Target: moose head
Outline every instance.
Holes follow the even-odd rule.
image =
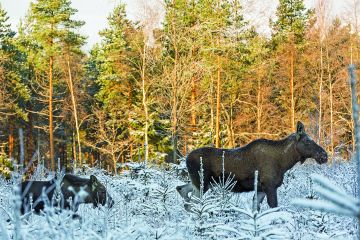
[[[89,184],[90,186],[90,192],[89,194],[92,200],[93,206],[97,208],[98,204],[105,206],[107,204],[110,209],[114,204],[114,202],[110,195],[107,191],[104,185],[93,175],[91,175]]]
[[[305,128],[303,124],[299,121],[298,123],[297,121],[297,129],[295,134],[296,142],[295,147],[296,151],[300,154],[302,164],[308,158],[312,158],[316,160],[317,163],[322,164],[327,162],[328,158],[326,151],[313,140],[309,137],[309,135],[305,132]]]

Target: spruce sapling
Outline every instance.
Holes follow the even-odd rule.
[[[223,176],[219,177],[219,181],[217,181],[213,178],[212,177],[213,182],[211,182],[212,190],[214,193],[214,195],[218,196],[220,200],[220,205],[221,209],[225,209],[226,207],[230,205],[230,200],[233,195],[231,191],[234,187],[236,183],[236,181],[234,181],[235,175],[231,175],[233,174],[231,172],[228,177],[225,180],[225,151],[223,151],[222,158],[222,175]]]
[[[160,200],[164,209],[165,210],[167,211],[166,201],[174,191],[172,186],[167,179],[165,171],[164,172],[161,178],[161,180],[159,185],[155,190],[154,197]]]
[[[223,237],[228,236],[229,233],[236,237],[232,239],[289,239],[290,237],[288,233],[290,229],[285,229],[286,224],[284,228],[279,226],[284,222],[291,221],[288,213],[282,211],[278,208],[273,208],[260,213],[258,210],[257,188],[258,182],[258,171],[255,171],[254,186],[254,191],[255,189],[253,200],[252,209],[242,209],[235,207],[232,208],[233,211],[240,213],[246,216],[248,219],[244,220],[240,220],[236,221],[239,227],[237,230],[236,228],[224,225],[216,227],[218,230],[222,230],[217,235]]]
[[[211,191],[207,191],[204,195],[204,174],[203,161],[201,156],[200,159],[200,170],[199,172],[200,182],[199,197],[193,196],[190,199],[190,210],[189,210],[193,215],[195,221],[195,225],[197,232],[198,232],[202,235],[208,229],[213,227],[215,225],[205,225],[205,221],[210,217],[211,213],[216,212],[218,208],[218,199],[214,197],[211,193]]]

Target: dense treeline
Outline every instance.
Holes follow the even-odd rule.
[[[297,119],[304,122],[314,138],[331,153],[347,154],[353,147],[353,123],[351,119],[350,89],[345,66],[352,62],[356,64],[359,60],[358,36],[357,27],[338,19],[330,21],[325,1],[319,0],[316,9],[306,9],[302,0],[280,0],[274,20],[270,20],[271,36],[260,35],[243,17],[244,12],[239,0],[168,0],[164,2],[166,12],[162,27],[156,30],[149,27],[153,22],[152,15],[145,16],[142,22],[132,22],[127,18],[124,4],[119,4],[108,17],[108,27],[99,33],[103,40],[87,54],[82,50],[87,38],[77,33],[84,23],[73,19],[77,10],[72,8],[70,0],[37,0],[31,4],[28,14],[20,24],[16,33],[11,30],[6,11],[0,7],[0,156],[2,163],[8,158],[19,159],[19,142],[18,129],[24,129],[25,149],[25,164],[31,160],[44,161],[49,168],[54,169],[58,160],[68,169],[85,165],[96,165],[113,170],[128,161],[142,161],[159,164],[166,160],[171,161],[197,147],[207,145],[230,148],[243,145],[259,137],[275,139],[283,137],[293,131]]]

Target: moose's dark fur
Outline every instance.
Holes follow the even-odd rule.
[[[76,211],[80,203],[92,203],[96,208],[99,204],[103,205],[107,202],[110,208],[114,203],[112,199],[106,190],[105,186],[101,184],[95,176],[91,175],[89,179],[79,177],[69,174],[65,174],[61,182],[61,189],[62,197],[60,203],[61,208],[68,209],[72,206],[72,210]],[[30,211],[30,196],[32,196],[33,208],[34,212],[39,214],[42,209],[43,211],[46,204],[53,205],[57,205],[57,201],[53,201],[56,183],[56,178],[49,181],[25,181],[21,183],[21,213],[23,214]],[[76,198],[75,192],[76,193],[80,192],[81,187],[87,194],[84,199]],[[71,205],[70,203],[69,198],[73,199]],[[43,191],[46,195],[44,198]]]
[[[224,162],[225,172],[225,177],[229,176],[230,173],[234,174],[237,182],[233,190],[235,192],[245,192],[254,190],[254,171],[259,170],[259,180],[258,189],[261,202],[266,193],[268,203],[270,207],[277,207],[277,189],[282,183],[285,172],[291,168],[298,162],[304,163],[307,158],[313,158],[320,164],[327,162],[327,155],[326,151],[313,141],[305,132],[304,125],[300,122],[297,123],[297,131],[284,139],[277,141],[262,139],[256,140],[243,147],[232,149],[219,149],[211,147],[200,148],[193,151],[187,156],[186,163],[191,181],[193,186],[199,192],[200,184],[199,172],[200,170],[200,157],[202,157],[204,173],[204,193],[208,190],[212,179],[217,180],[222,176],[222,155],[225,151],[225,158]]]

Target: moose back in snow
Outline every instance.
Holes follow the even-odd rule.
[[[200,157],[202,157],[204,174],[204,193],[209,189],[211,181],[218,180],[222,173],[222,155],[224,151],[224,159],[225,178],[231,173],[235,175],[236,184],[232,190],[234,192],[246,192],[254,190],[254,171],[259,170],[258,198],[261,203],[266,194],[268,203],[270,207],[277,207],[278,203],[277,198],[277,188],[282,184],[285,172],[291,168],[298,162],[304,163],[307,158],[313,158],[320,164],[326,163],[328,158],[326,151],[312,140],[306,133],[302,123],[298,122],[296,132],[281,140],[277,141],[262,139],[256,140],[243,147],[232,149],[221,149],[210,147],[205,147],[194,150],[187,156],[186,163],[191,181],[195,191],[198,192],[200,187],[200,179],[199,175],[200,167]],[[176,189],[181,193],[181,185]]]

